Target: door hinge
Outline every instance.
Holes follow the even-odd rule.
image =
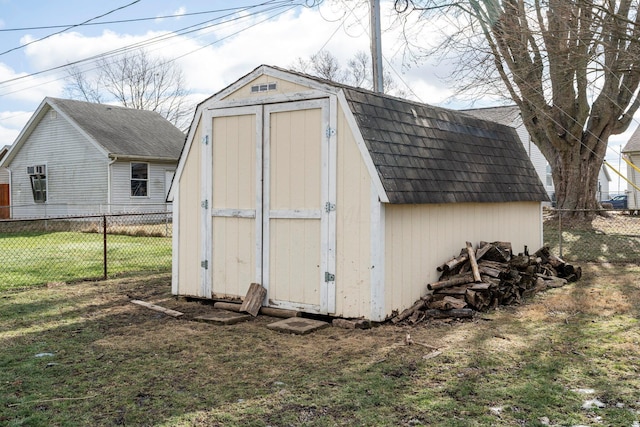
[[[205,209],[208,209],[208,200],[203,200],[201,203],[201,207]]]
[[[208,269],[208,260],[205,260],[201,261],[201,267],[205,269]]]
[[[325,272],[325,282],[334,282],[335,280],[335,275],[328,272]]]
[[[336,210],[336,205],[332,203],[328,202],[326,202],[325,207],[325,211],[328,213]]]
[[[329,138],[334,135],[335,135],[335,129],[331,128],[332,127],[327,127],[325,131],[325,134],[327,138]]]
[[[209,140],[208,135],[206,135],[202,137],[202,142],[204,145],[208,145]]]

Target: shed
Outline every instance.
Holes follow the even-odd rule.
[[[409,306],[426,293],[426,284],[436,279],[436,266],[457,254],[466,241],[511,241],[515,248],[536,248],[542,245],[542,202],[549,199],[513,128],[454,111],[400,99],[269,66],[262,65],[198,105],[181,155],[169,196],[174,204],[173,294],[216,299],[242,299],[253,281],[268,289],[264,305],[313,313],[380,321]]]

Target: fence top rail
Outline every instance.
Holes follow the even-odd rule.
[[[105,214],[84,215],[74,216],[45,217],[24,218],[12,219],[0,219],[0,223],[13,222],[23,222],[48,221],[59,220],[80,219],[120,217],[131,216],[142,216],[163,215],[167,216],[172,214],[172,212],[162,211],[155,212],[135,212],[127,213]]]

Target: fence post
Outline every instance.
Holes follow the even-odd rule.
[[[106,215],[103,215],[103,279],[106,280],[107,278],[107,220]]]
[[[559,211],[559,216],[558,214],[559,222],[558,228],[559,236],[559,257],[561,257],[561,259],[563,255],[562,240],[563,240],[562,233],[562,211]]]

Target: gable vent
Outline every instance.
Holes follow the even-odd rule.
[[[268,83],[266,84],[260,84],[251,86],[251,93],[265,92],[275,90],[277,89],[277,84],[275,83]]]

